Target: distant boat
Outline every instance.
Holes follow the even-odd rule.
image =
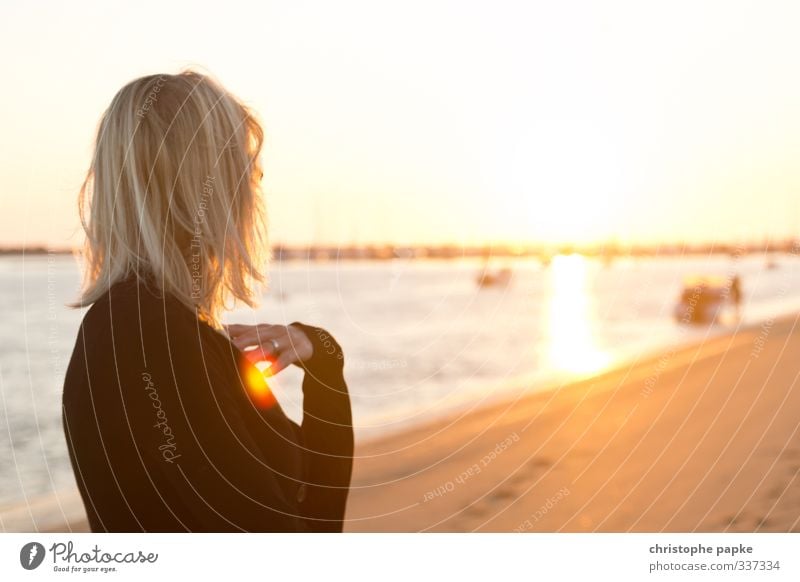
[[[484,269],[477,277],[477,283],[480,288],[491,287],[505,287],[510,283],[512,276],[512,270],[509,268],[502,268],[495,271],[489,271],[488,269]]]
[[[711,324],[729,320],[738,316],[738,300],[742,294],[738,277],[731,279],[719,276],[694,276],[685,279],[682,291],[674,310],[674,316],[677,322],[687,324]]]

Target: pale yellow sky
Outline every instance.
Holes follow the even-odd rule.
[[[95,123],[117,89],[136,76],[194,66],[211,73],[260,113],[267,132],[265,167],[273,240],[295,243],[550,241],[733,239],[800,234],[800,34],[800,2],[437,2],[323,2],[171,2],[129,1],[123,11],[106,2],[3,2],[0,14],[3,89],[0,99],[0,244],[72,245],[81,240],[74,200],[89,159]]]

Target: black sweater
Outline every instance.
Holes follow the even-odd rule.
[[[196,314],[169,295],[164,296],[134,277],[118,283],[89,309],[82,323],[66,376],[63,397],[63,423],[72,465],[93,532],[178,531],[341,531],[352,466],[353,438],[350,402],[343,374],[343,356],[339,344],[324,330],[298,323],[314,344],[313,356],[304,364],[302,428],[288,419],[272,396],[261,374],[225,336],[197,318]]]

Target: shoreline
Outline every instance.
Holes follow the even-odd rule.
[[[798,315],[787,315],[765,322],[753,323],[715,335],[707,340],[683,342],[630,361],[622,361],[609,370],[574,381],[570,380],[534,391],[521,390],[515,395],[501,395],[477,406],[462,407],[357,443],[345,531],[557,531],[551,517],[560,513],[547,506],[570,507],[579,496],[566,478],[555,488],[551,474],[555,465],[574,463],[574,451],[556,461],[535,453],[525,460],[519,456],[529,448],[532,425],[544,434],[557,432],[576,412],[585,416],[584,403],[614,396],[642,401],[660,398],[671,389],[671,377],[681,372],[684,378],[695,373],[692,369],[720,359],[722,365],[727,355],[735,353],[739,361],[752,359],[752,351],[758,346],[757,359],[774,357],[776,336],[790,342]],[[66,490],[43,495],[0,508],[0,527],[5,531],[80,532],[89,530],[77,490]],[[623,531],[618,529],[605,529],[592,518],[559,526],[566,531]],[[618,404],[605,403],[601,413],[621,417]],[[540,493],[541,505],[528,509],[530,492]],[[600,415],[592,424],[608,424]],[[581,447],[578,461],[589,453]],[[509,521],[508,514],[525,517]],[[737,365],[729,360],[727,368]]]
[[[397,428],[389,429],[380,429],[382,433],[366,437],[355,446],[366,446],[382,440],[395,438],[410,431],[440,424],[458,415],[478,413],[486,408],[532,398],[555,391],[566,390],[586,382],[597,382],[608,376],[633,367],[656,365],[667,356],[670,360],[675,354],[703,345],[707,347],[717,340],[723,340],[732,335],[761,329],[767,321],[772,320],[776,322],[795,317],[787,312],[774,317],[737,326],[726,325],[725,330],[707,334],[703,339],[686,338],[644,351],[636,356],[624,353],[606,369],[593,373],[571,375],[565,372],[561,378],[555,376],[538,380],[522,378],[502,381],[495,383],[496,393],[488,396],[478,402],[469,400],[449,406],[438,412],[425,412],[418,420],[397,422]],[[528,387],[520,388],[525,382],[529,383]],[[366,432],[372,429],[362,429]]]

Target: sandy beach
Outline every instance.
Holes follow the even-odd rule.
[[[795,333],[797,317],[791,316],[683,348],[670,350],[646,361],[632,362],[615,370],[581,382],[474,410],[358,446],[346,526],[347,531],[541,531],[545,532],[706,531],[800,531],[800,490],[795,482],[800,471],[800,391],[795,388],[800,367],[800,334]],[[86,531],[78,494],[68,491],[0,511],[3,531]]]
[[[709,531],[800,531],[800,489],[795,481],[800,470],[800,391],[796,387],[800,363],[800,334],[795,333],[796,316],[748,328],[695,346],[669,351],[649,361],[634,363],[578,384],[494,406],[368,444],[359,449],[348,513],[348,531],[540,531],[544,532]]]

